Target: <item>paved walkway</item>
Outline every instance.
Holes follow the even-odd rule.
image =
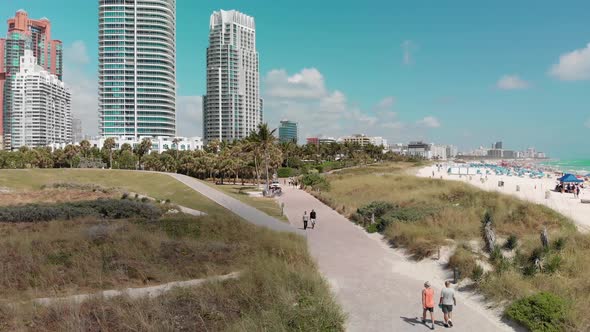
[[[224,193],[209,186],[194,178],[185,175],[172,173],[163,173],[172,177],[185,184],[196,191],[205,196],[249,222],[256,225],[266,227],[276,231],[291,232],[299,234],[304,234],[302,231],[288,223],[284,222],[272,217]]]
[[[429,329],[416,318],[421,315],[421,289],[425,280],[430,280],[438,297],[445,278],[450,278],[442,268],[431,261],[416,262],[410,261],[398,252],[386,246],[377,234],[369,234],[309,194],[301,190],[286,187],[279,201],[284,202],[286,215],[298,227],[302,227],[302,215],[304,210],[310,211],[313,207],[318,215],[318,223],[315,229],[307,231],[308,244],[312,255],[318,263],[320,270],[330,283],[340,303],[348,314],[347,331],[425,331]],[[510,327],[501,322],[499,317],[492,312],[485,309],[482,303],[463,294],[458,294],[458,305],[455,309],[455,315],[453,331],[512,331]],[[442,325],[442,312],[436,307],[435,319],[439,322],[437,329],[445,329]]]

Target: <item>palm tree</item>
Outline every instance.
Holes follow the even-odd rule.
[[[105,140],[103,144],[103,150],[104,148],[107,152],[108,150],[109,160],[109,169],[112,169],[112,151],[115,146],[115,139],[111,137],[110,137],[106,139]]]
[[[69,163],[70,168],[73,168],[73,159],[78,155],[79,151],[79,147],[74,145],[70,145],[72,144],[65,146],[64,151],[65,155]]]
[[[262,153],[264,159],[266,174],[266,187],[265,189],[267,193],[269,188],[270,183],[269,172],[269,152],[270,148],[274,145],[276,141],[276,137],[274,135],[276,129],[270,130],[267,124],[263,123],[258,125],[258,129],[251,134],[251,139],[259,148]]]
[[[150,151],[152,146],[152,143],[150,138],[145,138],[139,143],[141,144],[137,145],[135,153],[137,154],[138,158],[139,165],[139,169],[143,168],[142,167],[142,163],[141,161],[142,157]]]
[[[178,138],[174,138],[172,141],[173,144],[175,148],[176,152],[176,158],[178,161],[179,151],[179,147],[180,139]]]

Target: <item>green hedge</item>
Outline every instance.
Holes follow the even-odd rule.
[[[543,292],[517,300],[507,308],[506,313],[507,316],[520,323],[530,330],[536,332],[556,332],[564,330],[564,324],[566,317],[567,308],[565,300],[558,296],[551,293]]]
[[[109,199],[99,199],[92,201],[86,201],[51,204],[30,204],[15,206],[0,207],[0,222],[34,222],[56,220],[69,220],[89,216],[112,219],[122,219],[136,217],[153,220],[159,218],[162,214],[161,209],[150,203],[129,200]]]
[[[300,170],[288,167],[282,167],[277,170],[277,174],[279,178],[286,178],[296,176],[298,176],[300,172],[298,171]]]

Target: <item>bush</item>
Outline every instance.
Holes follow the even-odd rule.
[[[277,176],[280,178],[286,178],[295,176],[299,175],[299,171],[296,169],[288,167],[282,167],[277,169]]]
[[[473,269],[471,275],[472,280],[478,282],[483,279],[484,274],[484,270],[481,266],[476,264]]]
[[[561,237],[557,239],[556,239],[554,243],[554,248],[559,251],[564,249],[566,244],[566,238],[562,237]]]
[[[459,272],[461,278],[469,276],[473,274],[474,269],[478,266],[471,252],[461,247],[458,247],[450,258],[449,257],[448,267],[452,269],[456,268]]]
[[[32,222],[56,220],[68,220],[90,216],[100,217],[110,219],[123,219],[135,217],[152,220],[157,219],[162,215],[162,211],[156,206],[152,204],[139,202],[128,200],[106,199],[100,199],[92,201],[84,201],[53,204],[30,204],[15,206],[0,207],[0,222]]]
[[[567,308],[565,300],[558,296],[550,293],[543,292],[517,300],[508,307],[505,314],[512,319],[522,324],[531,331],[548,332],[556,332],[564,330],[564,323],[566,319]]]
[[[547,257],[546,262],[544,266],[545,272],[550,273],[554,273],[558,271],[562,264],[562,258],[558,254],[554,254]]]
[[[322,176],[317,173],[309,173],[305,175],[304,175],[302,179],[302,182],[305,186],[309,186],[313,188],[313,189],[325,191],[329,190],[330,186],[329,182]]]
[[[516,235],[513,234],[509,236],[504,245],[504,249],[508,250],[512,250],[516,248],[518,244],[518,239]]]

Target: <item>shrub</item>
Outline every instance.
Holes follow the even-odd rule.
[[[473,274],[474,269],[478,266],[474,257],[472,253],[462,247],[458,247],[450,258],[449,257],[448,267],[452,269],[456,269],[459,271],[461,278],[469,276]]]
[[[516,235],[512,234],[507,239],[504,245],[504,249],[508,250],[512,250],[516,248],[518,244],[518,239]]]
[[[556,332],[564,330],[564,323],[566,319],[567,308],[565,300],[558,296],[551,293],[542,292],[531,296],[522,298],[516,301],[509,306],[506,311],[506,315],[512,319],[522,324],[531,331],[548,332]]]
[[[566,244],[566,238],[562,237],[561,237],[557,239],[556,239],[553,246],[555,249],[559,251],[564,249]]]
[[[484,270],[481,266],[476,264],[473,268],[471,275],[472,280],[478,282],[483,279],[484,274]]]
[[[125,192],[125,193],[122,194],[121,199],[124,200],[129,198],[129,194]]]
[[[282,167],[277,169],[277,176],[280,178],[284,178],[291,177],[299,175],[299,170],[293,168],[287,167]]]
[[[560,255],[556,254],[547,257],[546,262],[544,266],[545,272],[550,273],[554,273],[558,271],[562,264],[562,259]]]
[[[329,190],[330,186],[329,182],[322,176],[317,173],[309,173],[305,175],[304,175],[302,179],[302,182],[305,186],[309,186],[313,188],[313,189],[325,191]]]
[[[92,201],[85,201],[50,204],[30,204],[15,206],[0,207],[0,222],[32,222],[56,220],[69,220],[89,216],[100,217],[110,219],[122,219],[136,217],[144,219],[157,219],[162,215],[162,211],[156,206],[152,204],[139,202],[128,200],[106,199],[100,199]]]
[[[490,261],[495,263],[500,261],[504,257],[500,248],[501,247],[495,246],[491,253],[490,254]]]

